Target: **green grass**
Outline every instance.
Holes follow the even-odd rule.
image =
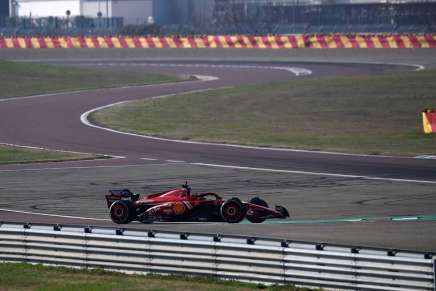
[[[436,135],[423,135],[420,110],[430,107],[436,107],[436,70],[376,75],[296,80],[282,83],[273,83],[206,92],[154,100],[143,100],[109,108],[93,114],[91,118],[97,123],[121,130],[180,139],[294,148],[372,154],[392,154],[407,155],[436,153]]]
[[[56,66],[28,63],[13,62],[0,60],[0,99],[9,97],[31,95],[52,92],[67,91],[108,87],[114,87],[128,85],[138,85],[178,81],[182,79],[181,77],[169,76],[158,74],[140,74],[133,72],[124,72],[96,70],[84,68],[60,66]]]
[[[292,291],[301,290],[310,290],[303,288],[295,288],[291,286],[280,286],[268,287],[260,285],[251,284],[228,281],[221,281],[213,278],[201,277],[164,276],[150,275],[146,276],[140,275],[127,275],[116,273],[111,273],[100,270],[83,270],[62,268],[46,267],[39,265],[18,264],[4,263],[0,265],[0,290],[42,290],[46,291],[55,290],[72,290],[76,291],[83,290],[89,291],[112,290],[154,290],[158,291],[171,290],[180,290],[187,291],[208,290],[215,291],[224,290],[229,291],[238,290],[242,291],[249,290],[274,290],[278,291],[285,290]]]
[[[0,145],[0,164],[26,163],[37,162],[61,161],[74,160],[93,159],[97,156],[90,154],[83,154],[54,151],[35,149],[22,148],[10,146]]]

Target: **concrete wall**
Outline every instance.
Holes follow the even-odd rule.
[[[152,0],[86,0],[82,0],[82,15],[89,17],[97,17],[99,11],[102,13],[102,17],[124,17],[124,24],[141,24],[146,23],[148,17],[153,15]]]
[[[95,18],[98,17],[98,12],[102,12],[102,17],[110,17],[111,13],[111,8],[110,1],[106,2],[105,0],[97,1],[91,0],[93,1],[84,0],[86,1],[82,1],[81,6],[82,15],[87,17],[91,17]]]
[[[152,0],[113,0],[112,3],[112,17],[124,17],[124,24],[142,24],[146,23],[149,16],[153,16]]]
[[[16,9],[18,16],[46,17],[51,16],[66,17],[66,10],[71,10],[71,17],[81,15],[96,18],[99,12],[101,12],[103,17],[124,17],[124,24],[142,24],[146,23],[149,16],[153,16],[152,0],[68,0],[15,0],[19,3]]]

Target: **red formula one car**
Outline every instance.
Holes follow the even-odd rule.
[[[110,195],[106,195],[106,199],[112,221],[118,224],[125,224],[135,220],[145,223],[150,223],[154,221],[213,221],[220,222],[237,223],[241,221],[245,218],[253,223],[260,223],[269,218],[285,218],[289,217],[288,211],[283,206],[275,206],[275,209],[269,208],[266,202],[260,198],[256,197],[247,202],[243,202],[237,198],[233,198],[226,200],[214,193],[209,193],[191,194],[191,189],[186,183],[179,188],[165,192],[142,196],[132,193],[129,189],[117,190],[109,190]]]

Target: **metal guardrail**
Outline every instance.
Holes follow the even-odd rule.
[[[36,224],[0,223],[0,261],[37,263],[88,268],[98,268],[129,273],[147,273],[204,275],[215,276],[219,278],[260,283],[291,284],[299,286],[322,287],[328,290],[435,290],[435,261],[432,254],[405,251],[350,247],[326,244],[235,236],[228,236],[140,230],[107,228],[101,227]]]

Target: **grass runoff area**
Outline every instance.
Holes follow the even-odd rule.
[[[322,150],[369,154],[390,154],[399,155],[436,154],[436,135],[424,135],[422,129],[421,110],[430,107],[436,107],[436,70],[397,73],[362,76],[314,78],[239,87],[160,99],[136,101],[96,112],[91,118],[99,124],[120,130],[178,139],[292,148],[314,150]]]
[[[129,85],[142,85],[166,82],[181,81],[181,77],[161,75],[162,74],[142,74],[134,73],[97,70],[84,68],[48,65],[28,63],[15,62],[0,60],[0,98],[40,94],[45,93],[99,88],[124,86]]]
[[[0,164],[26,163],[35,162],[50,162],[59,161],[76,160],[93,159],[97,156],[90,154],[72,153],[68,152],[58,151],[53,151],[41,149],[34,149],[18,147],[3,145],[0,144]]]
[[[195,277],[144,275],[128,275],[116,273],[111,273],[100,270],[84,270],[63,268],[47,267],[40,265],[36,265],[9,263],[4,263],[0,265],[0,290],[23,290],[27,291],[34,290],[72,290],[76,291],[83,290],[89,291],[112,290],[154,290],[159,291],[172,290],[195,291],[200,290],[221,291],[269,290],[276,291],[294,291],[313,290],[304,288],[296,288],[292,286],[276,286],[268,287],[261,285],[218,280],[214,278],[202,277]]]

